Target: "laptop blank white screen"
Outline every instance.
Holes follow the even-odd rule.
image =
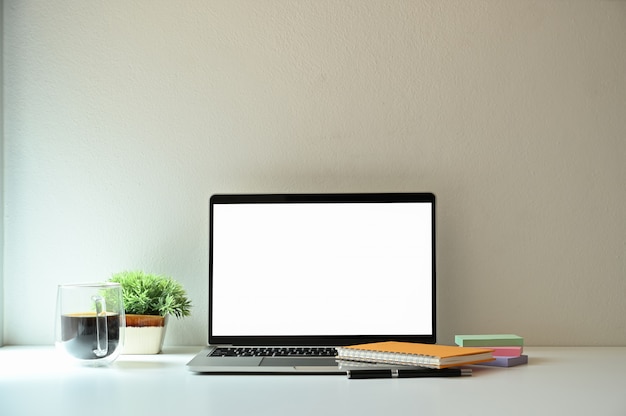
[[[213,335],[224,336],[408,335],[433,333],[432,303],[433,299],[433,213],[432,204],[427,202],[376,203],[270,203],[214,204],[212,225],[212,315]]]

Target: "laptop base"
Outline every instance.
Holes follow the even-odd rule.
[[[199,373],[224,374],[297,374],[346,375],[345,370],[340,370],[334,357],[211,357],[209,356],[215,347],[208,347],[196,355],[192,360],[187,363],[187,367],[191,371]]]

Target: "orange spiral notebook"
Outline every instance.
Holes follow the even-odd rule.
[[[340,347],[337,348],[337,360],[356,361],[373,363],[407,365],[434,368],[444,368],[493,361],[493,349],[485,348],[463,347],[434,344],[428,344],[392,341],[388,341]]]

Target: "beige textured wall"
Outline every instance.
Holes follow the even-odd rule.
[[[511,332],[524,336],[530,345],[626,345],[626,1],[547,1],[259,0],[112,0],[103,2],[10,0],[4,1],[5,185],[4,343],[51,344],[56,284],[100,280],[119,270],[135,268],[172,275],[183,282],[196,304],[193,318],[172,322],[166,343],[196,345],[206,342],[208,196],[217,192],[430,191],[438,195],[438,286],[440,342],[450,343],[456,333]]]
[[[4,158],[3,154],[4,146],[4,104],[4,85],[0,89],[0,170],[1,174],[0,179],[0,217],[4,219]],[[0,309],[0,346],[3,346],[4,334],[4,277],[3,268],[4,263],[3,259],[4,249],[4,220],[0,224]],[[0,43],[0,80],[4,79],[3,72],[3,45]],[[4,32],[3,15],[3,1],[0,0],[0,32]]]

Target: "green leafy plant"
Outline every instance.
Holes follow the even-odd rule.
[[[179,318],[190,316],[191,301],[188,298],[182,285],[170,277],[153,274],[144,273],[143,271],[125,271],[114,275],[108,280],[119,283],[122,286],[125,314],[156,315],[165,316],[170,314]]]

